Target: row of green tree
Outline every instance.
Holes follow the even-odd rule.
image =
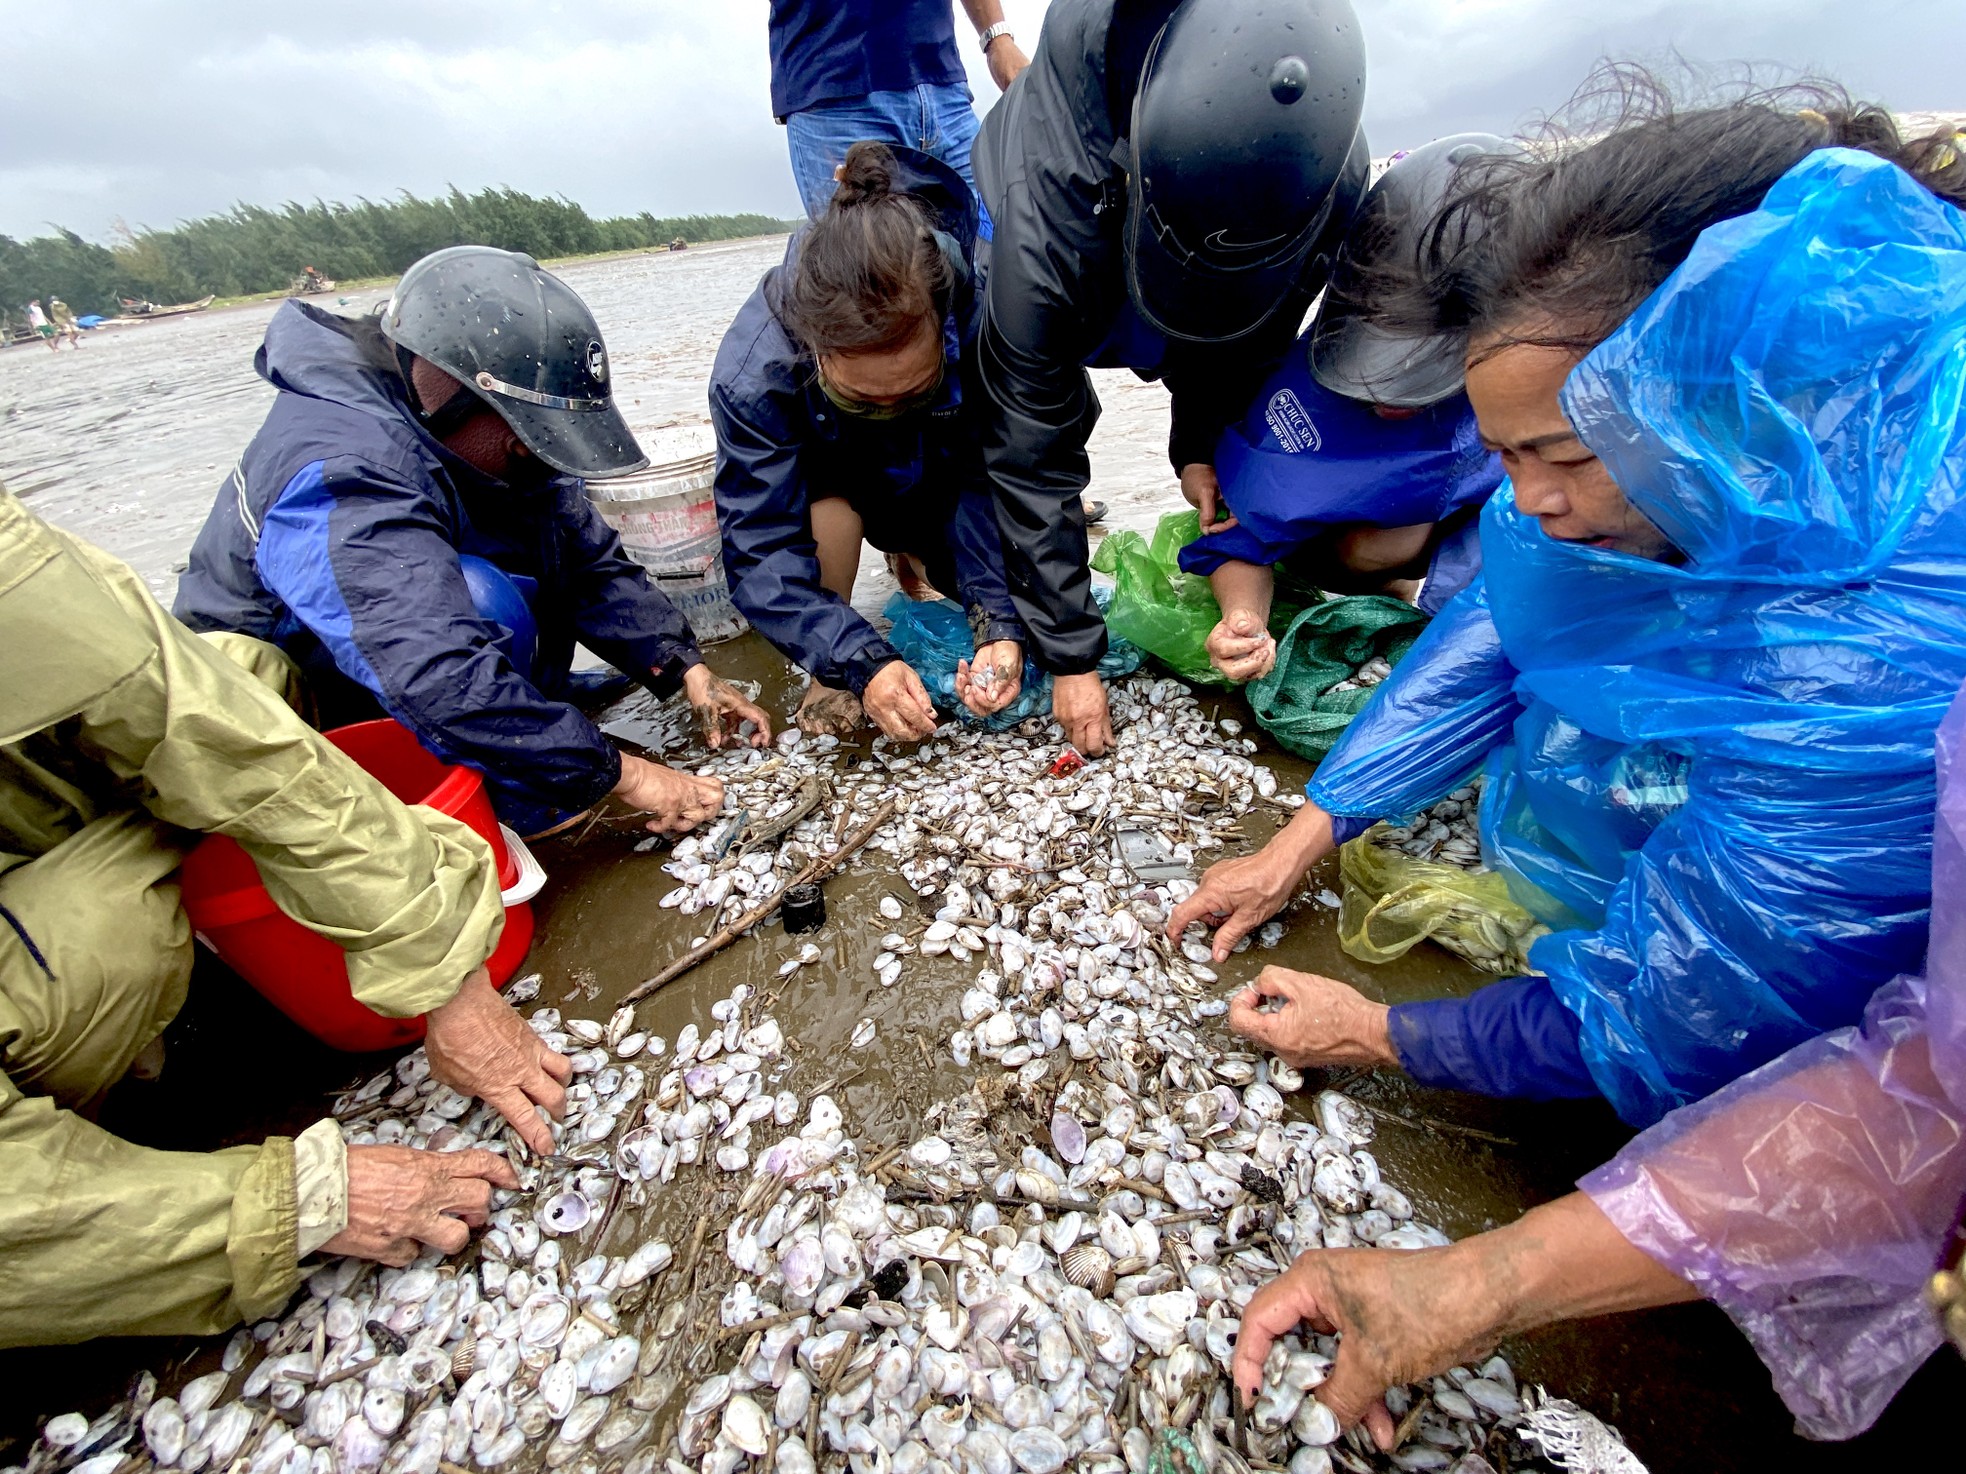
[[[300,205],[271,209],[242,204],[225,213],[158,230],[121,231],[111,246],[96,245],[65,229],[23,241],[0,235],[0,307],[15,313],[30,299],[62,298],[78,314],[114,314],[120,297],[166,303],[283,290],[307,266],[340,280],[395,275],[432,250],[463,243],[490,244],[544,258],[663,246],[678,238],[698,242],[786,231],[793,223],[755,214],[662,218],[647,214],[598,220],[570,200],[532,196],[507,189],[486,189],[470,196],[454,188],[445,197],[425,200],[406,193],[395,201]]]

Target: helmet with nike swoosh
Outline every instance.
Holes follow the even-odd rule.
[[[1133,102],[1126,143],[1128,201],[1125,240],[1127,287],[1136,310],[1152,328],[1174,339],[1202,342],[1232,341],[1252,333],[1289,301],[1302,308],[1322,283],[1367,184],[1370,160],[1360,123],[1366,67],[1360,29],[1348,0],[1183,0],[1149,46]]]

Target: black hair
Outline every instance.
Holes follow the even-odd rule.
[[[934,235],[933,220],[924,204],[894,186],[895,159],[889,148],[877,142],[859,142],[848,150],[837,189],[824,212],[805,234],[777,306],[788,327],[814,355],[875,352],[900,346],[918,334],[924,322],[936,322],[953,286],[954,269]]]
[[[1530,135],[1523,155],[1484,157],[1463,167],[1422,237],[1418,258],[1363,260],[1341,286],[1348,300],[1396,332],[1468,334],[1476,361],[1508,345],[1528,343],[1586,353],[1609,334],[1687,258],[1702,230],[1756,209],[1773,183],[1813,151],[1831,146],[1858,149],[1895,163],[1944,201],[1966,206],[1966,142],[1949,130],[1908,141],[1890,112],[1852,99],[1833,82],[1805,81],[1770,88],[1740,82],[1700,106],[1682,105],[1654,74],[1634,64],[1604,64],[1561,112]]]

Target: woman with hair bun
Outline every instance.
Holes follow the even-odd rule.
[[[766,274],[724,337],[713,371],[709,405],[719,444],[715,494],[733,600],[755,627],[812,678],[796,720],[806,732],[851,732],[865,716],[892,740],[919,740],[931,734],[939,718],[919,676],[849,602],[863,542],[919,562],[931,584],[964,606],[978,651],[958,673],[957,694],[978,717],[998,712],[1019,694],[1025,635],[1006,586],[998,531],[979,446],[973,357],[981,297],[975,263],[978,211],[973,195],[953,169],[918,151],[863,141],[848,152],[833,199],[819,219],[792,239],[782,265]]]

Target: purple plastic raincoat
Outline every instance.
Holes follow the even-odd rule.
[[[1627,1239],[1724,1308],[1754,1345],[1806,1436],[1848,1438],[1866,1429],[1942,1338],[1922,1291],[1966,1192],[1966,770],[1966,696],[1963,692],[1943,722],[1937,743],[1940,800],[1935,828],[1930,948],[1925,977],[1899,977],[1876,992],[1861,1025],[1820,1036],[1647,1130],[1580,1185]]]

